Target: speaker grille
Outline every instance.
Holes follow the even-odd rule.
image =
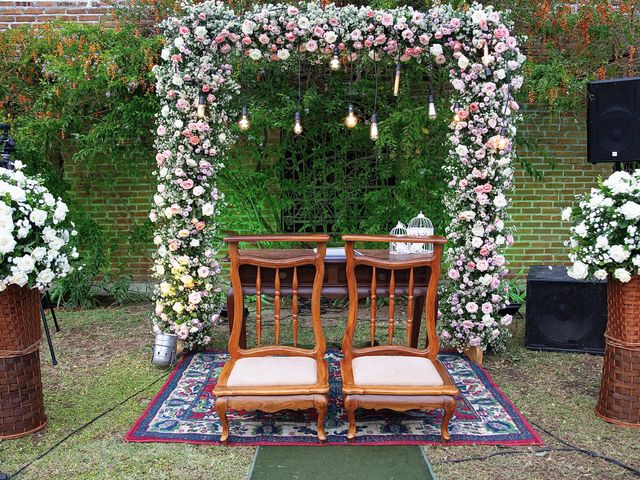
[[[601,354],[604,350],[604,332],[606,324],[606,282],[579,282],[567,276],[565,267],[555,267],[551,270],[545,266],[535,266],[530,269],[527,284],[527,298],[525,344],[527,348],[541,350],[587,352]]]

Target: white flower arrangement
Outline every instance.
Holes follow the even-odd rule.
[[[210,340],[210,324],[216,322],[221,300],[219,281],[220,266],[215,259],[216,220],[224,199],[214,181],[237,135],[227,126],[238,114],[229,108],[241,89],[233,75],[231,61],[245,55],[249,61],[280,61],[283,69],[297,68],[295,52],[300,49],[310,61],[327,61],[337,48],[343,55],[348,52],[365,62],[392,61],[412,61],[446,68],[453,88],[452,105],[458,105],[449,137],[450,149],[446,169],[451,179],[445,201],[453,219],[447,231],[450,287],[443,294],[441,337],[456,347],[499,345],[512,318],[498,314],[506,300],[503,279],[508,272],[503,251],[514,242],[510,229],[505,224],[509,202],[507,194],[513,188],[512,147],[519,107],[513,96],[522,84],[521,66],[525,60],[511,26],[494,7],[473,3],[462,11],[438,3],[426,13],[404,6],[382,11],[369,6],[302,4],[298,7],[262,3],[237,16],[225,2],[209,1],[185,6],[185,15],[163,22],[165,44],[159,65],[154,67],[161,109],[156,118],[157,178],[159,185],[150,217],[156,225],[156,253],[154,271],[159,283],[156,289],[155,330],[178,334],[188,348],[206,345]],[[196,105],[200,94],[206,94],[206,119],[198,118]]]
[[[71,270],[69,259],[79,257],[75,247],[70,247],[70,237],[77,234],[72,223],[67,220],[68,207],[60,198],[56,198],[43,186],[40,178],[28,178],[22,171],[23,164],[17,160],[14,171],[0,168],[0,291],[4,290],[10,285],[41,289],[47,289],[55,279],[65,277]]]
[[[577,196],[578,205],[572,208],[568,207],[563,210],[561,216],[563,220],[574,222],[570,228],[571,236],[564,244],[570,248],[569,257],[572,263],[568,270],[568,275],[577,279],[595,278],[603,281],[611,276],[623,283],[629,282],[633,276],[640,274],[640,169],[631,174],[623,171],[614,172],[608,179],[599,182],[598,186],[582,196]]]

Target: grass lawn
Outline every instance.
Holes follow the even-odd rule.
[[[148,304],[128,307],[58,312],[63,331],[53,335],[60,364],[51,368],[48,351],[43,343],[42,360],[46,407],[50,423],[44,431],[23,439],[0,442],[0,471],[11,474],[30,463],[17,478],[160,479],[180,478],[201,479],[245,479],[255,449],[250,447],[223,447],[180,444],[144,444],[126,443],[121,439],[159,389],[168,373],[150,366],[151,342]],[[522,346],[521,324],[505,356],[487,356],[485,365],[498,384],[529,420],[575,446],[614,458],[640,470],[640,430],[616,427],[599,420],[593,412],[598,392],[601,357],[585,355],[527,352]],[[464,447],[424,447],[439,479],[528,479],[585,478],[603,479],[635,478],[631,472],[605,460],[574,451],[538,451],[550,448],[568,448],[540,430],[546,447],[503,448],[490,446]],[[329,341],[339,342],[344,322],[342,314],[329,316],[327,335]],[[75,429],[114,406],[115,408],[41,458],[49,449]],[[227,338],[225,325],[220,325],[214,348],[225,348]],[[116,406],[133,395],[129,402]],[[471,457],[490,457],[475,460]]]

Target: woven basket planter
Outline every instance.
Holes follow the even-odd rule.
[[[629,283],[622,283],[616,280],[610,280],[608,286],[608,322],[605,337],[605,351],[599,399],[596,408],[596,413],[607,421],[620,425],[635,427],[640,427],[640,276],[635,276]]]
[[[41,337],[39,310],[40,295],[38,291],[12,285],[0,294],[0,439],[16,438],[36,431],[46,426],[47,420],[44,410],[39,355],[39,348]]]

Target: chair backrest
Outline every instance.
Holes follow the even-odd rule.
[[[343,235],[347,260],[347,279],[349,291],[349,312],[347,326],[342,346],[345,360],[364,355],[416,355],[436,359],[439,347],[436,326],[436,300],[441,258],[443,247],[447,240],[441,236],[420,237],[403,237],[376,235]],[[363,296],[362,287],[358,287],[358,276],[355,271],[360,265],[371,269],[370,284],[365,286],[368,290],[365,294],[370,297],[369,319],[371,346],[364,348],[353,348],[353,340],[357,322],[359,298]],[[412,348],[410,344],[412,337],[420,332],[414,332],[413,317],[417,294],[426,296],[426,326],[427,345],[425,349]],[[389,281],[382,289],[389,300],[387,331],[388,344],[375,346],[378,303],[381,288],[378,282],[382,278]],[[396,316],[397,295],[407,295],[407,346],[393,344]],[[388,243],[399,241],[403,243],[426,243],[433,244],[433,253],[389,254]],[[385,250],[355,250],[355,242],[385,243]],[[401,278],[406,287],[398,288],[398,282]],[[380,274],[379,269],[388,272],[388,276]]]
[[[229,352],[233,358],[282,355],[283,356],[306,356],[322,360],[326,347],[320,316],[320,304],[324,273],[324,259],[329,236],[321,234],[305,234],[303,235],[252,235],[230,236],[223,239],[228,245],[231,268],[231,281],[234,294],[234,322],[229,342]],[[240,348],[240,340],[243,323],[244,302],[242,297],[246,294],[256,294],[256,348]],[[314,341],[313,350],[298,347],[299,296],[310,296]],[[263,345],[263,323],[262,294],[274,297],[274,345]],[[292,327],[293,346],[281,345],[281,304],[283,296],[292,296]],[[317,249],[239,249],[240,242],[256,244],[260,242],[317,243]],[[312,284],[299,283],[299,267],[315,266]],[[241,272],[248,268],[252,270],[251,275],[244,275],[256,280],[249,285],[243,284]]]

